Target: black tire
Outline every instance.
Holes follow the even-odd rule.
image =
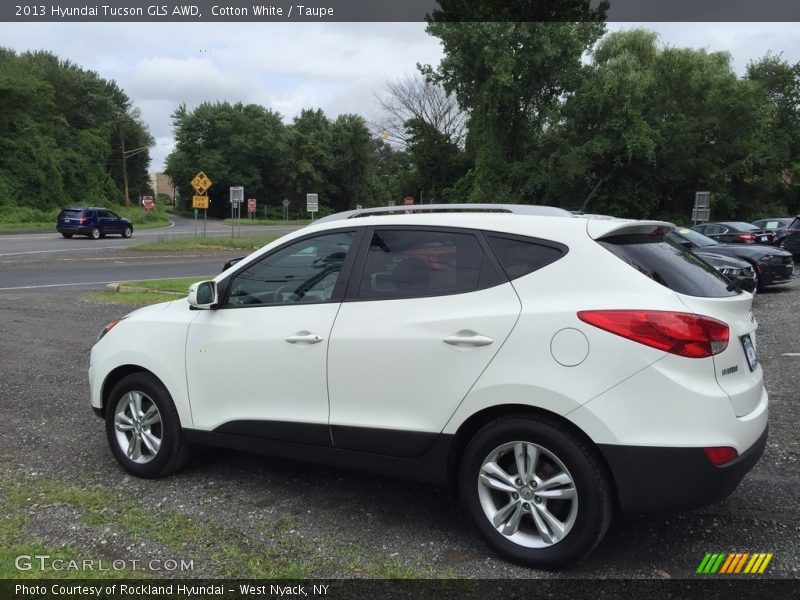
[[[571,565],[585,558],[603,538],[610,524],[613,504],[607,471],[596,450],[559,422],[552,418],[517,415],[498,419],[483,427],[467,445],[459,467],[458,491],[466,514],[488,545],[511,561],[530,567],[545,569],[556,569]],[[484,462],[497,464],[511,479],[517,497],[510,491],[493,488],[501,478],[488,478]],[[547,513],[563,525],[564,536],[554,541],[543,535],[534,515],[544,524]],[[515,454],[517,447],[523,448],[522,456],[528,457],[528,449],[536,453],[536,460],[523,459],[526,465],[533,461],[535,477],[519,476]],[[552,478],[557,475],[570,481],[560,485],[554,484]],[[548,536],[554,535],[555,527],[543,527]],[[488,514],[493,514],[500,520],[496,528]],[[573,495],[568,499],[555,499],[554,494]],[[495,479],[491,487],[482,482],[488,479]],[[515,531],[513,522],[518,510],[519,516]],[[510,527],[507,535],[499,530]],[[537,491],[550,497],[537,496]],[[504,510],[513,505],[509,513]]]
[[[92,239],[96,240],[100,238],[101,237],[101,233],[99,229],[97,227],[93,227],[90,232],[89,237]]]
[[[111,392],[105,412],[106,430],[108,441],[113,454],[123,468],[134,475],[147,478],[161,477],[180,469],[188,460],[190,449],[188,444],[183,438],[179,416],[169,393],[163,384],[151,374],[142,372],[126,376],[115,385]],[[131,417],[134,413],[137,395],[139,399],[139,424],[134,423]],[[153,419],[152,406],[157,410],[159,422],[147,424],[148,413]],[[153,453],[152,443],[153,438],[161,441]],[[129,457],[127,450],[133,448],[133,455]],[[134,438],[138,432],[139,439],[138,444]]]
[[[121,234],[123,238],[130,238],[132,235],[133,231],[131,227],[127,226],[123,229],[122,234]]]
[[[70,239],[74,236],[73,235],[72,233],[63,233],[61,234],[64,238],[69,239]]]

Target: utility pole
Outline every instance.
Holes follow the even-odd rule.
[[[130,208],[129,193],[127,167],[126,163],[127,159],[125,147],[124,130],[123,132],[122,120],[118,120],[122,159],[122,164],[124,188],[124,193],[125,207]]]

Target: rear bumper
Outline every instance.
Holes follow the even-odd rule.
[[[678,509],[695,508],[715,503],[729,496],[758,461],[766,445],[768,431],[766,427],[756,442],[731,462],[723,466],[716,466],[711,463],[702,448],[688,448],[606,445],[599,446],[611,470],[616,483],[620,505],[623,512],[645,512]]]
[[[59,224],[56,228],[59,233],[64,233],[80,235],[88,235],[93,227],[93,226],[82,225],[77,225]]]

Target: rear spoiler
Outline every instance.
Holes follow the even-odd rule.
[[[589,218],[587,221],[587,234],[594,240],[615,236],[634,235],[658,235],[662,236],[675,227],[673,223],[663,221],[647,220],[627,220],[611,218]]]

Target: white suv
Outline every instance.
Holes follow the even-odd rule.
[[[757,461],[766,444],[768,402],[757,357],[752,298],[691,253],[665,239],[671,223],[578,217],[549,207],[491,207],[495,212],[453,206],[423,214],[364,211],[339,214],[274,241],[209,281],[192,285],[188,299],[143,308],[105,327],[91,353],[91,406],[104,418],[111,449],[125,470],[145,478],[166,475],[181,466],[191,444],[210,444],[454,485],[467,515],[489,545],[511,560],[539,568],[563,567],[586,556],[603,538],[614,510],[639,511],[704,505],[728,496]]]

